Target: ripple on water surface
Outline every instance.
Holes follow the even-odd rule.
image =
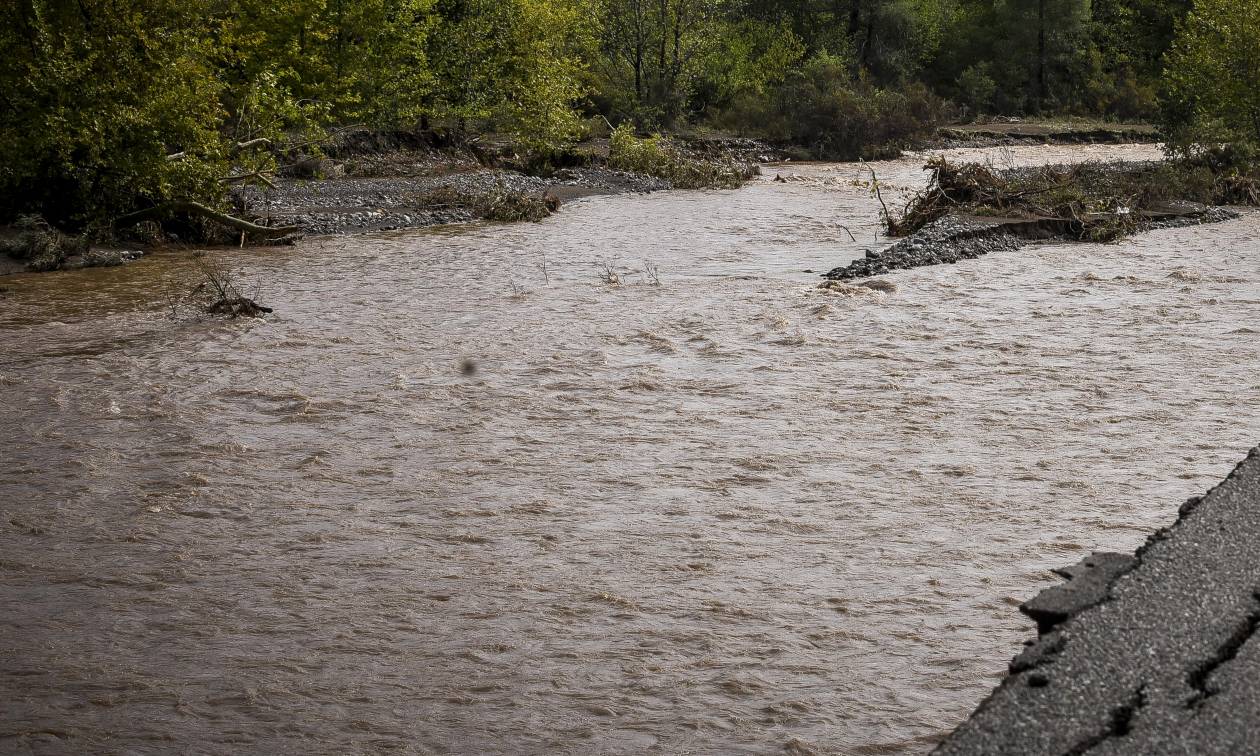
[[[1227,471],[1260,434],[1258,216],[1204,228],[1161,231],[1109,246],[1044,246],[895,275],[892,291],[817,290],[805,269],[828,270],[874,245],[876,208],[855,165],[776,166],[746,190],[588,199],[539,225],[483,226],[222,253],[259,280],[274,318],[236,323],[170,321],[163,293],[194,275],[185,256],[163,254],[126,268],[7,279],[0,309],[4,335],[0,545],[2,742],[78,750],[536,753],[922,753],[986,694],[1031,629],[1014,607],[1052,579],[1047,571],[1097,549],[1128,551]],[[1013,163],[1104,156],[1118,148],[1061,148],[988,154]],[[918,157],[875,166],[892,191],[922,182]],[[606,262],[624,283],[606,285]]]

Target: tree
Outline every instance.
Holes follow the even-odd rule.
[[[1163,104],[1165,126],[1171,146],[1188,151],[1194,146],[1225,142],[1242,142],[1260,146],[1260,32],[1260,0],[1196,0],[1195,6],[1180,26],[1176,40],[1168,55],[1166,74],[1167,92]]]
[[[73,227],[107,223],[112,217],[163,200],[214,197],[221,192],[218,180],[225,170],[226,149],[219,129],[225,115],[219,100],[221,84],[206,60],[207,37],[199,32],[207,7],[197,0],[81,0],[75,4],[55,0],[11,0],[0,5],[0,54],[6,62],[0,69],[0,153],[5,154],[0,180],[4,216],[40,211],[53,223]]]
[[[1005,0],[994,5],[1001,39],[996,46],[995,62],[1005,62],[997,68],[999,88],[1023,93],[1022,102],[1018,104],[1008,96],[1008,104],[1038,113],[1059,109],[1072,104],[1085,77],[1083,64],[1088,58],[1090,22],[1090,0]]]
[[[515,134],[526,146],[544,151],[568,144],[580,134],[580,123],[574,107],[585,92],[583,77],[587,65],[585,55],[594,45],[586,0],[443,0],[438,7],[442,21],[432,36],[431,52],[439,86],[434,109],[437,115],[459,118],[462,122],[480,121]]]
[[[616,89],[612,99],[626,101],[618,105],[629,110],[640,119],[670,124],[682,113],[701,59],[712,41],[710,33],[722,7],[720,0],[600,0],[600,19],[603,32],[604,72],[606,81]]]

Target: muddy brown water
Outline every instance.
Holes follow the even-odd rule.
[[[1015,606],[1055,580],[1048,571],[1097,550],[1129,551],[1174,517],[1178,503],[1216,483],[1260,436],[1260,215],[1209,227],[1159,231],[1109,246],[1047,245],[888,276],[898,289],[847,296],[815,290],[815,275],[875,245],[876,209],[857,165],[778,166],[741,191],[588,198],[539,225],[462,227],[218,253],[257,284],[274,317],[234,322],[169,317],[166,294],[196,277],[188,254],[159,254],[129,267],[0,279],[0,439],[0,751],[48,753],[767,753],[922,754],[985,697],[1032,628]],[[963,153],[1014,163],[1156,154],[1153,147],[1064,147]],[[922,183],[921,156],[876,165],[887,198]]]

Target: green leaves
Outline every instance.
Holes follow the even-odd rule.
[[[61,225],[81,227],[100,224],[146,200],[157,200],[176,195],[215,196],[222,112],[218,99],[220,86],[204,57],[206,41],[193,31],[204,8],[196,2],[171,3],[166,0],[86,0],[72,5],[51,0],[22,0],[0,9],[0,52],[7,61],[0,78],[0,147],[13,169],[0,176],[0,195],[5,198],[4,216],[37,210]],[[167,160],[168,153],[184,153],[180,161]]]
[[[1260,0],[1197,0],[1195,7],[1179,27],[1179,34],[1166,60],[1166,93],[1163,100],[1164,126],[1171,150],[1184,152],[1225,142],[1237,142],[1260,146],[1260,32]]]

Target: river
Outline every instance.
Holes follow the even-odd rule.
[[[237,322],[172,316],[167,299],[198,276],[188,253],[158,253],[128,267],[0,278],[0,439],[0,750],[59,752],[593,754],[924,753],[987,695],[1033,628],[1015,608],[1092,550],[1130,551],[1227,472],[1260,437],[1260,214],[1213,226],[1151,232],[1110,246],[1051,244],[887,276],[897,290],[847,295],[815,289],[819,274],[876,246],[878,206],[861,165],[775,165],[743,190],[586,198],[540,224],[466,226],[211,253],[242,272],[275,315]],[[956,154],[1008,164],[1158,155],[1154,147],[1024,147]],[[873,165],[890,205],[924,181],[921,155]]]

